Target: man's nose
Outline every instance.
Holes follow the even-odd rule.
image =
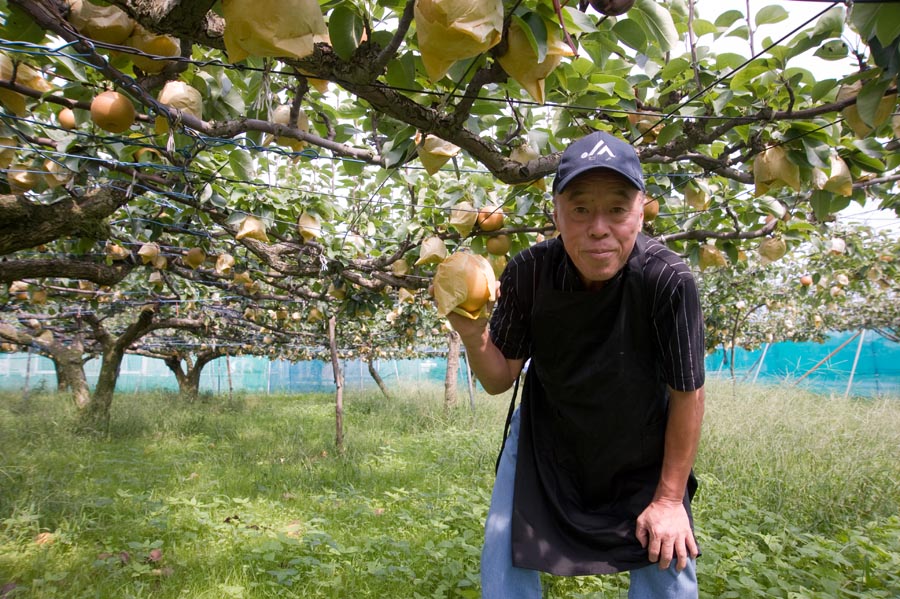
[[[597,214],[591,218],[588,229],[588,234],[593,237],[597,238],[601,238],[605,236],[609,233],[609,228],[607,220],[603,214]]]

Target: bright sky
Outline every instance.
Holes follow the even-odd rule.
[[[788,1],[760,0],[697,0],[696,5],[700,18],[714,21],[717,16],[729,10],[738,10],[746,15],[748,3],[753,16],[764,7],[775,4],[783,6],[789,14],[789,18],[779,23],[763,25],[754,32],[754,51],[759,53],[766,38],[770,38],[774,41],[789,33],[831,6],[829,2],[792,0]],[[874,202],[870,202],[867,206],[860,206],[855,203],[840,213],[840,221],[845,222],[862,222],[879,231],[890,232],[895,235],[900,235],[900,220],[893,211],[877,210]],[[854,68],[852,59],[833,62],[818,59],[811,51],[795,60],[794,65],[803,67],[824,78],[831,78],[837,75],[851,72]],[[750,42],[736,37],[715,40],[715,53],[735,52],[747,56]],[[814,25],[814,21],[800,29]],[[704,39],[700,42],[710,42]]]

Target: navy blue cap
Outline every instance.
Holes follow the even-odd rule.
[[[570,144],[561,157],[553,184],[553,194],[561,193],[568,184],[579,175],[588,171],[601,168],[611,170],[623,176],[641,191],[645,190],[640,162],[636,152],[631,144],[609,133],[602,131],[596,131]]]

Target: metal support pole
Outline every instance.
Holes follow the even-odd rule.
[[[755,374],[752,382],[756,384],[756,382],[761,370],[770,344],[765,342],[762,354],[760,358],[758,367]]]
[[[863,345],[864,340],[865,336],[865,329],[859,333],[859,342],[853,363],[847,386],[845,393],[845,398],[849,396],[858,362]]]

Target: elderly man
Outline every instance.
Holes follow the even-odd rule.
[[[700,435],[704,401],[704,327],[695,282],[688,268],[677,255],[642,233],[644,185],[640,161],[631,145],[606,132],[595,132],[571,144],[562,154],[553,186],[554,219],[559,235],[518,254],[500,278],[500,295],[490,319],[471,320],[450,313],[451,323],[461,336],[473,368],[488,393],[505,393],[516,380],[529,359],[520,408],[513,414],[500,460],[487,522],[482,557],[483,596],[487,599],[524,599],[541,597],[539,571],[568,576],[631,571],[630,598],[696,598],[695,558],[698,554],[689,504],[697,486],[692,471]]]

